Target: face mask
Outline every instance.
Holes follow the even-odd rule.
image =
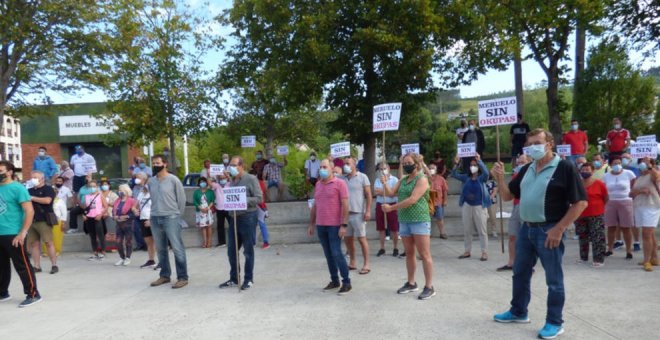
[[[626,158],[623,158],[622,161],[623,166],[628,166],[630,164],[630,160]]]
[[[436,173],[436,169],[430,169],[429,171],[431,175],[435,175]]]
[[[109,186],[107,185],[102,185],[101,190],[103,191],[107,191],[109,190]]]
[[[385,169],[387,170],[384,170],[383,169],[382,174],[386,176],[389,175],[389,170]]]
[[[323,179],[327,179],[329,176],[329,170],[327,169],[320,169],[319,172],[319,176]]]
[[[587,179],[591,177],[592,175],[592,173],[586,172],[581,172],[580,174],[583,179]]]
[[[311,161],[315,161],[316,160],[316,156],[311,156],[310,159]]]
[[[123,199],[125,195],[125,193],[121,191],[118,192],[118,197],[121,199]]]
[[[577,131],[578,129],[578,124],[573,124],[571,127],[571,128],[573,131]]]
[[[80,150],[78,151],[76,151],[76,153],[78,156],[82,156],[84,153],[84,151]]]
[[[224,164],[228,164],[229,163],[229,159],[227,158],[223,158],[223,162]]]
[[[230,166],[228,169],[231,176],[233,177],[237,176],[239,172],[237,168],[233,166]]]
[[[226,186],[227,180],[225,179],[223,179],[219,181],[219,184],[224,186],[225,184]]]
[[[470,126],[469,124],[469,130],[472,131],[475,129],[475,126],[471,124]]]
[[[91,193],[96,193],[97,192],[97,188],[95,187],[89,189]]]
[[[159,173],[161,171],[166,167],[163,166],[152,166],[152,173],[155,174]]]
[[[593,163],[595,168],[601,168],[602,164],[601,161],[594,161]]]
[[[472,174],[474,174],[478,172],[479,168],[476,166],[470,166],[470,170]]]
[[[168,151],[164,151],[163,154],[163,156],[167,156],[165,157],[169,156],[169,152]]]
[[[647,170],[648,168],[647,164],[645,163],[640,163],[638,167],[641,172],[642,170],[642,172]]]
[[[38,154],[40,157],[44,157],[46,155],[45,151],[39,151]]]
[[[55,184],[55,187],[60,188],[64,185],[62,184]]]
[[[206,182],[202,182],[198,185],[200,185],[200,188],[205,188],[207,187],[207,183]]]
[[[31,181],[32,185],[36,186],[39,185],[40,182],[38,178],[32,178]]]
[[[613,166],[612,167],[613,172],[617,172],[615,173],[621,172],[622,168],[623,167],[619,164],[617,164]]]
[[[256,157],[257,160],[261,160],[262,159],[262,155],[261,154],[257,154]]]
[[[7,176],[7,174],[5,173],[1,174],[0,175],[0,182],[4,182],[6,180]]]
[[[139,178],[136,178],[134,182],[135,182],[136,185],[140,185],[142,182],[143,181]]]
[[[343,172],[346,174],[350,174],[352,171],[351,167],[348,165],[344,165],[343,168]]]
[[[529,148],[530,155],[534,160],[538,160],[542,159],[545,155],[546,154],[545,147],[546,144],[540,144],[538,145],[531,145]]]
[[[276,163],[276,159],[274,158],[272,158],[268,161],[271,163]]]
[[[143,169],[146,167],[146,164],[144,163],[140,163],[139,166],[142,170]]]
[[[621,124],[614,124],[614,129],[618,130],[619,129],[621,128]]]
[[[412,165],[405,165],[404,164],[403,169],[406,174],[411,174],[415,169],[416,168],[414,164]]]

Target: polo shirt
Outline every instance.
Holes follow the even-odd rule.
[[[539,223],[543,222],[556,223],[564,217],[571,205],[579,201],[587,201],[587,196],[581,178],[576,169],[570,161],[562,160],[555,154],[553,159],[537,173],[536,168],[536,161],[525,166],[521,169],[519,175],[509,183],[509,189],[514,197],[520,197],[520,216],[523,221]]]
[[[587,136],[585,132],[580,130],[575,131],[570,131],[564,134],[562,142],[565,144],[571,144],[571,155],[584,155],[586,152],[585,145],[588,141]]]
[[[30,202],[31,198],[26,188],[20,183],[15,181],[11,183],[0,185],[0,235],[17,235],[20,231],[23,225],[24,213],[21,204],[25,202]]]
[[[623,152],[625,148],[626,141],[631,138],[630,132],[626,129],[622,128],[623,129],[609,131],[607,135],[607,140],[610,142],[609,149],[610,152]]]
[[[316,225],[323,226],[338,226],[343,223],[342,204],[342,199],[349,199],[347,184],[342,180],[334,177],[326,182],[318,181],[315,186],[314,199],[314,203],[316,207]]]
[[[392,204],[397,202],[397,196],[393,197],[377,196],[376,198],[376,202],[381,204],[385,203],[388,204]],[[394,188],[398,181],[398,178],[394,176],[390,175],[387,180],[387,183],[390,188]],[[380,178],[377,178],[374,184],[374,189],[377,189],[384,190],[383,184]]]
[[[46,213],[50,213],[54,212],[53,207],[53,203],[56,196],[54,189],[50,186],[44,185],[38,188],[34,187],[29,189],[28,191],[30,195],[38,198],[42,198],[51,197],[51,204],[43,204],[35,202],[32,202],[34,210],[34,222],[41,222],[46,221]]]
[[[348,175],[346,177],[348,183],[349,199],[349,211],[355,213],[365,213],[365,205],[366,201],[364,193],[364,187],[371,185],[368,177],[364,174],[360,172],[356,172],[356,175],[352,176]]]

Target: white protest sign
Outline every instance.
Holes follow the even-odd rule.
[[[87,163],[83,165],[83,166],[85,173],[95,173],[97,172],[97,168],[95,163]]]
[[[644,136],[638,136],[636,139],[636,143],[656,143],[656,136],[654,135],[646,135]]]
[[[247,204],[246,187],[242,186],[240,187],[235,187],[223,188],[222,191],[224,198],[224,210],[228,211],[232,211],[247,210]]]
[[[223,174],[225,170],[225,166],[222,164],[211,164],[210,167],[210,176],[216,176],[221,175]]]
[[[557,145],[557,154],[561,156],[571,156],[571,145],[569,144],[564,144],[562,145]]]
[[[412,153],[419,154],[420,149],[419,147],[419,143],[415,143],[411,144],[405,144],[401,145],[401,151],[402,155],[407,155],[405,154]]]
[[[656,142],[650,143],[642,143],[638,142],[630,147],[630,153],[632,158],[640,158],[649,157],[654,159],[657,158],[658,152],[658,145]]]
[[[308,199],[308,206],[311,210],[313,208],[315,201],[315,199]]]
[[[286,145],[282,146],[277,146],[277,155],[288,155],[289,153],[289,147]]]
[[[242,136],[241,139],[241,147],[244,148],[251,148],[256,147],[256,136],[252,135],[250,136]]]
[[[331,147],[331,155],[333,158],[350,156],[350,142],[342,142],[340,143],[332,144]]]
[[[458,157],[462,158],[467,157],[472,157],[476,156],[476,143],[459,143],[457,146],[457,153]]]
[[[478,102],[479,122],[480,127],[515,124],[517,121],[517,110],[516,97],[507,97],[505,98],[501,98],[490,100],[480,101]]]
[[[386,131],[395,131],[399,129],[399,125],[402,103],[388,103],[386,104],[377,105],[373,107],[373,132]]]

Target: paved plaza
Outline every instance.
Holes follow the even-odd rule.
[[[10,289],[12,300],[0,303],[0,325],[2,339],[315,339],[342,338],[369,339],[532,339],[544,324],[546,290],[542,265],[537,265],[533,283],[529,324],[498,324],[492,321],[493,314],[507,309],[511,296],[511,273],[494,271],[505,262],[505,255],[501,254],[499,240],[490,240],[490,261],[480,262],[476,250],[471,259],[457,260],[464,248],[461,240],[441,240],[434,237],[432,244],[437,296],[427,301],[418,301],[415,293],[397,296],[396,291],[405,281],[405,260],[391,257],[391,242],[386,257],[372,257],[372,273],[362,276],[352,271],[353,291],[345,296],[321,292],[329,279],[321,247],[317,244],[274,245],[268,250],[256,250],[255,284],[251,290],[240,292],[236,289],[218,289],[218,284],[228,279],[226,248],[192,248],[187,250],[190,285],[176,291],[168,285],[152,288],[148,284],[157,278],[157,271],[137,268],[146,260],[146,252],[136,252],[130,267],[114,267],[117,254],[111,254],[101,263],[87,261],[88,253],[64,253],[60,260],[60,273],[53,275],[46,273],[51,266],[46,258],[43,263],[46,272],[37,274],[39,287],[44,298],[41,303],[24,309],[16,308],[23,297],[21,284],[14,272]],[[658,339],[660,335],[656,324],[660,303],[660,270],[646,274],[636,264],[641,253],[636,253],[633,262],[624,260],[625,252],[619,251],[606,260],[606,267],[596,269],[584,264],[576,264],[578,241],[568,240],[564,263],[567,300],[564,315],[566,332],[560,337],[566,339]],[[423,285],[421,263],[418,267],[418,284]],[[378,250],[377,242],[370,241],[372,254]]]

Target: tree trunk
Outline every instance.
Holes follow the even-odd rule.
[[[555,145],[561,144],[562,135],[561,116],[559,97],[559,71],[558,66],[554,65],[549,68],[548,81],[548,87],[546,91],[549,121],[549,129],[553,136],[555,141]]]
[[[584,71],[585,58],[586,40],[586,31],[578,21],[576,28],[576,39],[575,62],[575,72],[573,88],[573,102],[572,119],[577,119],[575,109],[579,94],[577,85]]]
[[[175,142],[175,137],[173,129],[170,129],[168,133],[169,144],[170,152],[168,168],[170,172],[178,176],[176,165],[176,158],[175,153],[176,155]]]
[[[518,114],[524,116],[524,103],[523,92],[522,69],[522,64],[521,51],[518,47],[515,52],[514,59],[514,67],[515,89],[517,106],[517,110]]]
[[[375,178],[376,142],[376,138],[372,135],[364,145],[363,157],[365,169],[365,173],[369,178],[373,185]]]

